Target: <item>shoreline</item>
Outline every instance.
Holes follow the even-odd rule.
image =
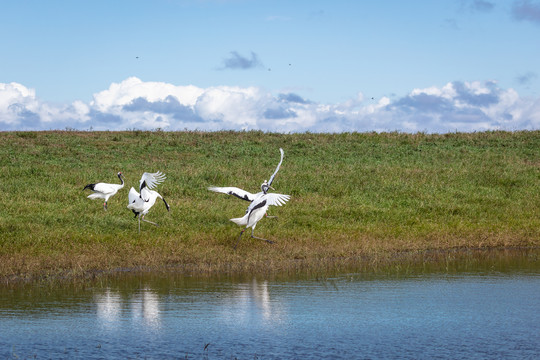
[[[83,283],[112,277],[125,276],[155,275],[160,276],[180,276],[204,278],[224,277],[275,277],[305,275],[312,275],[316,277],[347,272],[352,272],[369,274],[380,273],[407,272],[409,268],[417,268],[421,265],[429,268],[450,271],[460,267],[466,268],[482,261],[491,260],[505,261],[505,258],[521,257],[526,254],[531,264],[535,264],[536,268],[540,268],[540,246],[498,246],[494,247],[465,247],[417,250],[402,250],[388,253],[369,256],[332,258],[322,258],[315,261],[311,261],[304,259],[292,259],[287,262],[278,264],[276,268],[263,268],[259,266],[240,270],[238,264],[220,264],[214,268],[199,264],[173,264],[158,266],[149,266],[121,267],[106,270],[66,271],[53,274],[35,274],[31,276],[17,275],[0,277],[0,286],[20,286],[39,283],[52,284],[66,284],[76,282]]]

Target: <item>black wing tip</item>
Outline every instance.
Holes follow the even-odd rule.
[[[249,201],[251,202],[253,200],[250,200],[248,195],[246,194],[243,196],[240,195],[232,191],[230,191],[226,194],[231,195],[232,195],[242,200]]]

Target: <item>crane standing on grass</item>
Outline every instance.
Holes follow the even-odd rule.
[[[109,198],[116,194],[119,190],[123,188],[124,186],[123,174],[119,171],[117,175],[121,182],[121,184],[114,184],[104,183],[100,182],[100,183],[87,184],[83,189],[84,190],[88,188],[94,192],[87,197],[91,199],[95,199],[99,198],[104,199],[103,207],[106,212],[107,210],[107,202]]]
[[[129,192],[128,196],[129,202],[127,206],[128,209],[132,210],[136,217],[138,217],[138,228],[140,234],[140,224],[141,220],[157,226],[157,223],[144,219],[144,217],[155,203],[158,197],[162,199],[168,211],[170,211],[170,207],[164,198],[156,191],[151,190],[166,179],[165,175],[159,171],[155,173],[143,173],[140,181],[139,192],[138,192],[132,187]]]

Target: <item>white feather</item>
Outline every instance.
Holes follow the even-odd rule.
[[[162,199],[168,211],[170,211],[170,207],[163,197],[156,191],[151,190],[166,179],[165,175],[159,171],[155,173],[150,173],[144,172],[141,178],[139,189],[140,193],[138,192],[132,187],[129,192],[128,197],[129,204],[128,202],[127,208],[133,211],[138,216],[139,224],[139,233],[140,231],[140,224],[141,220],[157,226],[156,223],[144,219],[144,217],[149,211],[155,203],[158,197]]]
[[[115,195],[118,191],[124,187],[124,180],[122,179],[122,175],[119,171],[118,176],[122,184],[99,183],[93,184],[89,184],[83,189],[89,188],[94,192],[86,197],[92,199],[104,199],[105,205],[109,198]],[[105,207],[106,210],[106,204]]]
[[[150,190],[152,189],[163,182],[166,178],[165,174],[164,174],[159,171],[155,173],[151,173],[145,172],[142,176],[140,182],[139,191],[141,191],[144,183],[146,183],[146,185]]]
[[[244,200],[251,201],[253,201],[257,196],[258,195],[262,193],[262,192],[258,194],[253,194],[242,189],[235,187],[220,187],[210,186],[212,187],[208,187],[208,190],[235,196]]]
[[[206,189],[212,191],[222,193],[235,196],[243,200],[253,201],[264,195],[264,190],[254,194],[244,190],[237,187],[221,187],[211,186]],[[279,148],[281,156],[280,161],[277,166],[274,172],[267,183],[266,179],[261,186],[261,189],[266,186],[266,191],[272,183],[279,170],[283,160],[284,152],[282,148]]]
[[[268,193],[263,195],[255,200],[249,205],[245,215],[243,217],[230,219],[232,221],[239,225],[248,227],[252,227],[252,229],[255,229],[256,224],[263,218],[267,210],[270,205],[275,206],[281,206],[287,202],[290,198],[290,195],[286,195],[273,193]]]
[[[128,195],[129,203],[127,208],[136,212],[142,215],[146,215],[150,209],[155,203],[158,197],[163,199],[161,195],[157,192],[153,190],[144,190],[146,193],[146,199],[143,199],[137,191],[132,187]]]

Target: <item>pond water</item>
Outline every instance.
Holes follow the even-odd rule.
[[[510,261],[500,260],[477,263],[463,271],[447,264],[428,270],[425,265],[401,267],[379,272],[351,272],[321,276],[308,274],[291,277],[197,278],[171,274],[126,275],[69,285],[31,284],[0,288],[0,358],[17,359],[33,358],[98,359],[109,358],[152,359],[218,358],[237,359],[341,358],[345,359],[420,358],[470,359],[475,358],[540,359],[540,253],[528,251]]]

